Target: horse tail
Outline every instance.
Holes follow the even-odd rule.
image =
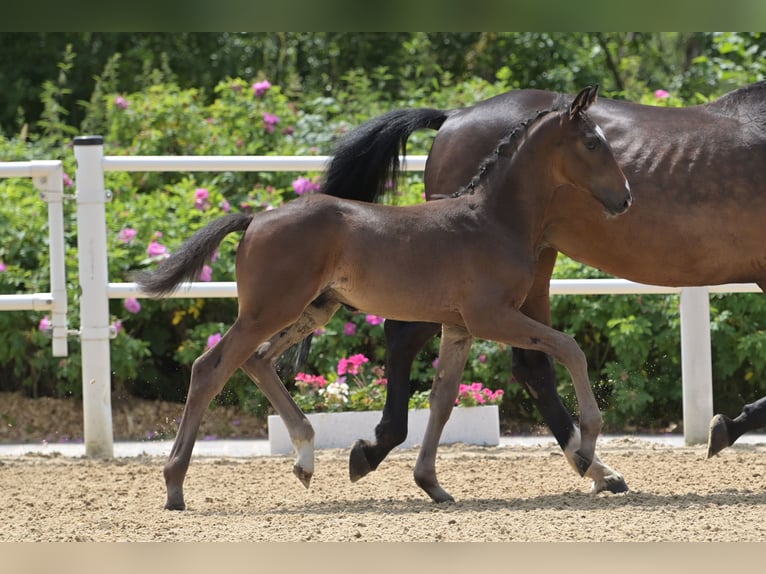
[[[232,213],[214,221],[198,231],[183,243],[181,247],[168,258],[161,262],[155,271],[149,272],[144,271],[133,274],[133,278],[137,282],[141,289],[152,297],[159,297],[171,293],[183,282],[195,279],[199,274],[205,263],[211,259],[215,251],[225,236],[232,232],[245,230],[253,218],[253,214],[239,213]]]
[[[427,128],[438,130],[450,113],[446,111],[428,108],[413,108],[392,111],[368,121],[342,137],[336,145],[333,153],[333,157],[326,169],[320,191],[331,196],[369,202],[377,201],[390,183],[395,190],[401,166],[399,160],[399,154],[405,155],[407,139],[414,131]]]

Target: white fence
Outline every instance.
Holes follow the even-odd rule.
[[[0,178],[31,178],[40,198],[47,203],[48,212],[50,270],[50,292],[25,294],[8,294],[0,295],[0,311],[16,311],[21,310],[50,311],[53,356],[67,356],[68,352],[67,302],[65,260],[63,203],[64,197],[63,168],[60,160],[36,160],[24,162],[0,162]]]
[[[111,412],[110,330],[108,300],[144,296],[134,283],[112,283],[108,281],[105,203],[109,198],[103,173],[120,171],[147,172],[174,171],[322,171],[329,158],[324,156],[297,157],[275,156],[173,156],[104,156],[101,136],[75,137],[77,202],[79,279],[81,290],[81,326],[78,333],[81,338],[85,450],[88,457],[108,458],[113,456],[113,438]],[[619,279],[595,279],[591,280],[552,280],[551,295],[654,294],[680,293],[684,431],[686,445],[706,442],[708,424],[713,412],[708,292],[761,292],[755,284],[731,284],[713,287],[671,288],[646,285]],[[236,297],[236,285],[232,282],[194,282],[186,285],[171,296],[178,298]],[[423,171],[426,156],[408,156],[403,168],[410,171]],[[61,307],[60,303],[58,323],[54,323],[54,335],[62,333]],[[56,264],[56,274],[63,272],[63,251]],[[65,306],[62,332],[66,333]],[[54,254],[52,249],[52,285]],[[60,189],[54,198],[63,196]],[[60,234],[63,239],[63,223]]]

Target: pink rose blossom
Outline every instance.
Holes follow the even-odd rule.
[[[358,374],[362,364],[369,362],[369,359],[365,356],[361,354],[357,354],[348,358],[344,358],[339,361],[337,370],[339,375],[349,374],[354,375]]]
[[[366,322],[369,324],[374,326],[383,323],[384,319],[385,318],[375,315],[369,314],[367,315],[366,316]]]
[[[52,327],[52,324],[48,315],[46,315],[40,319],[38,326],[38,329],[41,331],[46,332],[50,331]]]
[[[126,244],[132,241],[135,237],[137,233],[135,229],[127,227],[122,229],[119,233],[118,236],[119,241]]]
[[[356,325],[352,322],[347,322],[344,326],[344,334],[348,336],[352,336],[356,334]]]
[[[267,80],[263,80],[255,83],[251,86],[256,97],[261,97],[272,87],[271,83]]]
[[[212,268],[207,265],[203,265],[203,267],[199,274],[199,280],[205,282],[211,281],[212,277]]]
[[[306,193],[310,193],[316,191],[320,189],[320,185],[307,178],[299,177],[291,183],[294,190],[297,195],[302,195]]]
[[[268,113],[263,113],[264,129],[269,133],[273,133],[276,125],[279,123],[279,118],[277,115]]]
[[[654,95],[656,99],[665,99],[669,98],[670,94],[666,90],[660,89],[659,89],[655,91]]]
[[[210,335],[207,340],[207,349],[211,349],[212,348],[222,339],[222,335],[219,333],[215,333],[211,335]]]
[[[167,255],[167,247],[164,245],[156,241],[152,241],[147,248],[147,252],[150,257],[157,257]]]
[[[135,314],[141,311],[141,305],[136,298],[128,298],[124,300],[124,305],[127,311],[133,314]]]

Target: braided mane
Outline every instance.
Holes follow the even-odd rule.
[[[486,176],[492,166],[496,164],[502,155],[512,158],[519,149],[525,138],[517,136],[526,134],[530,128],[545,116],[550,113],[560,111],[564,98],[563,94],[559,94],[552,108],[538,111],[534,117],[522,121],[513,128],[508,135],[500,139],[494,151],[486,158],[482,161],[476,174],[471,179],[468,184],[462,187],[450,196],[454,198],[467,194],[473,194],[481,179]],[[506,147],[513,144],[513,147],[506,151]]]

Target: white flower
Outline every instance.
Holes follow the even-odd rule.
[[[348,402],[349,386],[344,382],[336,381],[329,384],[325,387],[319,390],[319,395],[327,395],[328,400],[335,400],[344,403]]]

